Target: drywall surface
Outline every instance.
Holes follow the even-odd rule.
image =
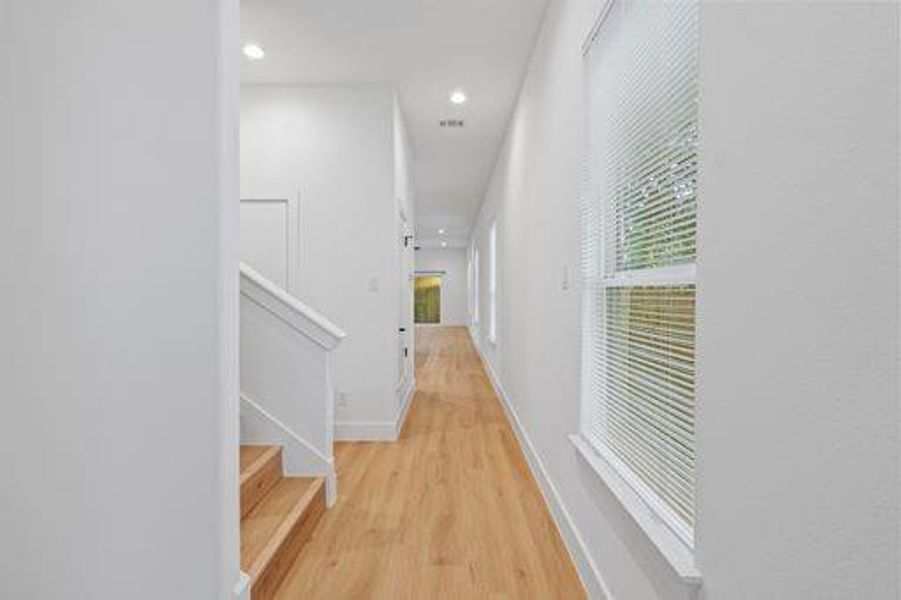
[[[467,253],[465,248],[423,248],[416,251],[416,272],[441,272],[441,325],[447,325],[460,326],[468,324],[467,292],[468,288],[467,275]]]
[[[241,116],[241,198],[281,198],[296,195],[299,207],[300,280],[290,291],[345,330],[348,336],[336,353],[336,380],[339,396],[335,421],[357,423],[389,423],[397,413],[396,389],[398,368],[397,351],[399,287],[397,227],[397,196],[395,156],[394,91],[385,85],[308,86],[304,85],[242,85]]]
[[[563,269],[579,273],[579,178],[581,161],[583,77],[581,45],[597,17],[601,3],[594,0],[550,2],[509,129],[472,236],[472,244],[479,248],[479,302],[480,322],[474,334],[524,428],[584,542],[586,553],[598,567],[598,576],[589,573],[589,591],[599,596],[605,586],[613,598],[685,598],[688,594],[662,560],[642,538],[642,534],[566,438],[579,429],[580,299],[576,285],[563,289]],[[489,308],[489,228],[495,220],[498,224],[498,338],[495,344],[487,340]]]
[[[898,10],[897,5],[704,3],[701,16],[701,121],[702,165],[700,198],[698,432],[696,557],[704,581],[699,592],[685,586],[568,442],[579,423],[580,332],[578,285],[564,286],[564,268],[577,272],[579,257],[578,199],[584,87],[581,45],[599,12],[601,1],[563,0],[551,3],[469,247],[479,249],[481,323],[473,332],[582,541],[573,544],[591,593],[616,598],[802,598],[825,597],[894,598],[898,596],[899,475],[898,298]],[[489,226],[499,222],[499,340],[487,342]]]
[[[229,0],[195,3],[170,1],[77,3],[46,0],[6,0],[0,4],[0,87],[0,278],[0,380],[3,386],[3,415],[0,419],[0,462],[3,474],[0,524],[0,598],[176,599],[227,598],[238,576],[236,322],[237,237],[228,237],[237,221],[236,134],[237,105],[228,88],[238,86],[232,58],[237,36],[237,5]]]
[[[899,173],[898,4],[712,4],[702,5],[701,157],[698,278],[699,290],[698,558],[705,579],[704,598],[899,598],[899,385],[898,376],[899,286]]]

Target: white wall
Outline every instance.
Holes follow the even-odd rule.
[[[395,157],[395,93],[386,85],[305,86],[301,85],[242,85],[241,128],[241,197],[286,197],[293,194],[299,197],[300,227],[300,282],[292,292],[346,331],[349,336],[336,353],[336,381],[347,402],[337,407],[338,436],[354,426],[392,423],[397,414],[397,328],[400,303],[397,238],[397,185]]]
[[[699,218],[699,382],[700,388],[698,530],[700,567],[706,575],[706,597],[855,598],[899,598],[899,439],[898,422],[899,228],[898,5],[764,6],[708,6],[702,10],[702,167]]]
[[[0,598],[186,599],[227,598],[238,574],[236,329],[237,273],[236,99],[228,90],[236,85],[237,5],[231,1],[187,3],[177,1],[90,3],[44,0],[6,0],[0,4],[0,133],[0,332],[0,379],[3,385],[3,415],[0,419],[0,505]]]
[[[284,290],[288,290],[295,286],[296,269],[292,269],[299,259],[299,252],[296,246],[299,223],[299,215],[296,211],[296,198],[284,198],[280,199],[267,199],[241,200],[240,205],[240,251],[241,261],[248,264],[255,270]]]
[[[697,556],[703,579],[702,598],[896,598],[899,592],[898,262],[898,19],[896,6],[704,3],[701,22],[702,138],[699,281],[699,368]],[[600,7],[597,0],[552,1],[473,236],[481,252],[481,331],[474,332],[578,534],[564,527],[591,592],[617,598],[683,598],[691,595],[565,438],[579,426],[579,290],[561,288],[562,269],[579,265],[578,193],[583,76],[580,46]],[[488,224],[500,219],[500,337],[496,346],[487,342]],[[592,564],[602,584],[592,584]]]
[[[393,123],[394,157],[395,173],[395,190],[396,202],[403,211],[411,227],[413,226],[415,214],[414,180],[412,170],[413,151],[402,110],[395,93],[392,109]]]
[[[441,324],[459,326],[468,324],[468,270],[467,252],[465,248],[422,248],[415,253],[416,261],[416,271],[443,271],[441,290]]]

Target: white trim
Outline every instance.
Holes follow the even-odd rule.
[[[471,337],[485,369],[516,436],[521,450],[538,485],[546,505],[563,540],[589,598],[614,598],[592,557],[582,536],[575,524],[563,500],[519,418],[489,361],[483,353],[475,335],[470,329]]]
[[[471,310],[471,325],[478,328],[480,321],[481,299],[480,301],[481,285],[480,281],[481,271],[480,261],[481,255],[478,242],[474,242],[473,247],[473,268],[472,291],[473,304]]]
[[[327,350],[333,349],[346,337],[346,333],[322,315],[290,294],[245,263],[240,263],[240,293],[244,296],[283,321],[290,326]]]
[[[370,441],[376,442],[381,441],[397,441],[405,423],[416,389],[415,377],[411,377],[408,381],[401,404],[393,421],[340,421],[335,423],[335,440],[345,442]]]
[[[244,571],[239,571],[238,581],[233,585],[232,592],[232,598],[235,600],[250,600],[251,581],[249,576]]]
[[[500,261],[499,260],[499,242],[498,238],[499,230],[498,218],[494,217],[490,224],[488,233],[489,237],[489,272],[488,289],[489,311],[489,323],[487,339],[493,344],[497,345],[498,335],[498,324],[499,302],[498,296],[499,288],[498,274]]]
[[[669,285],[693,285],[696,281],[696,263],[689,263],[675,266],[619,271],[601,279],[601,286],[606,287],[662,286]]]
[[[662,519],[659,511],[650,505],[623,476],[626,471],[617,467],[610,461],[610,457],[602,454],[580,434],[572,434],[569,439],[588,464],[658,550],[685,584],[698,587],[701,583],[701,575],[695,565],[693,553],[675,531]]]
[[[326,507],[331,509],[336,503],[338,498],[337,473],[333,466],[330,472],[326,475],[325,479],[326,487],[325,491],[326,495]]]
[[[285,250],[286,270],[286,282],[285,289],[294,295],[301,295],[301,289],[300,285],[301,279],[300,224],[299,191],[298,194],[281,198],[241,198],[239,203],[258,204],[284,204],[286,212],[286,246]]]
[[[591,183],[598,170],[595,159],[597,152],[589,134],[593,109],[588,100],[597,86],[593,79],[592,48],[597,49],[596,42],[606,34],[603,30],[608,17],[620,18],[628,4],[611,0],[603,0],[596,21],[582,45],[585,95],[582,118],[584,131],[582,152],[585,165],[591,165],[582,174],[581,218],[584,283],[581,315],[583,335],[580,404],[580,434],[568,436],[580,456],[622,506],[631,519],[670,565],[684,585],[698,586],[702,578],[695,565],[692,527],[662,500],[660,496],[608,447],[590,430],[596,428],[605,429],[608,425],[608,395],[594,386],[592,371],[589,367],[595,354],[605,360],[608,352],[603,342],[608,335],[605,300],[597,294],[611,288],[627,289],[654,286],[688,286],[696,283],[696,264],[692,263],[653,268],[620,270],[606,261],[615,232],[604,224],[608,212],[625,210],[608,202],[597,202],[597,191]],[[602,382],[609,378],[605,374],[596,374]]]
[[[240,393],[241,442],[245,444],[272,444],[282,446],[283,452],[285,473],[294,476],[320,476],[326,478],[326,498],[328,506],[333,506],[337,499],[337,479],[334,458],[327,455],[317,449],[268,412],[259,403]]]
[[[416,389],[415,376],[409,378],[407,382],[395,422],[396,422],[396,426],[395,439],[399,439],[409,411]]]
[[[610,12],[615,0],[603,0],[597,16],[591,28],[581,44],[581,52],[583,57],[587,55],[591,46],[597,38],[603,24]]]
[[[632,491],[626,501],[631,502],[636,495],[640,502],[634,508],[649,510],[656,516],[655,522],[666,526],[671,534],[675,535],[680,546],[692,557],[694,540],[692,528],[678,516],[679,515],[663,502],[658,495],[602,442],[592,443],[584,433],[570,435],[570,439],[584,457],[609,487],[626,484]],[[616,476],[612,482],[608,481],[611,468]],[[669,535],[660,543],[669,543]]]
[[[398,379],[395,392],[398,396],[399,401],[403,402],[406,397],[400,395],[405,386],[411,385],[410,380],[415,378],[413,361],[415,342],[414,290],[415,274],[415,242],[414,233],[410,228],[409,222],[399,197],[397,203],[399,233],[401,237],[398,241],[399,260],[400,288],[398,331],[398,362],[399,366]],[[402,357],[400,347],[403,346]]]
[[[275,417],[269,413],[259,404],[242,393],[240,397],[242,404],[242,408],[249,409],[258,415],[267,422],[270,423],[292,441],[301,446],[325,465],[333,464],[333,459],[324,454],[300,437]],[[253,443],[257,440],[241,440],[245,442]],[[271,440],[261,440],[268,443]]]
[[[397,437],[397,421],[339,421],[335,423],[335,440],[346,442],[369,441],[396,441]]]

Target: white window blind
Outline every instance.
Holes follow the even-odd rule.
[[[582,206],[583,334],[582,436],[604,457],[690,548],[693,544],[695,437],[695,295],[698,55],[697,3],[689,0],[670,1],[614,2],[588,48],[589,97],[588,102],[589,147]]]
[[[493,342],[497,342],[497,270],[498,266],[497,247],[497,222],[492,222],[489,232],[489,327],[488,338]]]

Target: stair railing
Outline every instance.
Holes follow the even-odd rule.
[[[284,446],[285,474],[297,476],[321,476],[326,478],[327,502],[332,505],[338,496],[333,453],[335,391],[334,382],[334,351],[346,336],[345,332],[321,314],[242,262],[240,266],[240,374],[241,396],[241,442],[247,444],[275,444]]]

